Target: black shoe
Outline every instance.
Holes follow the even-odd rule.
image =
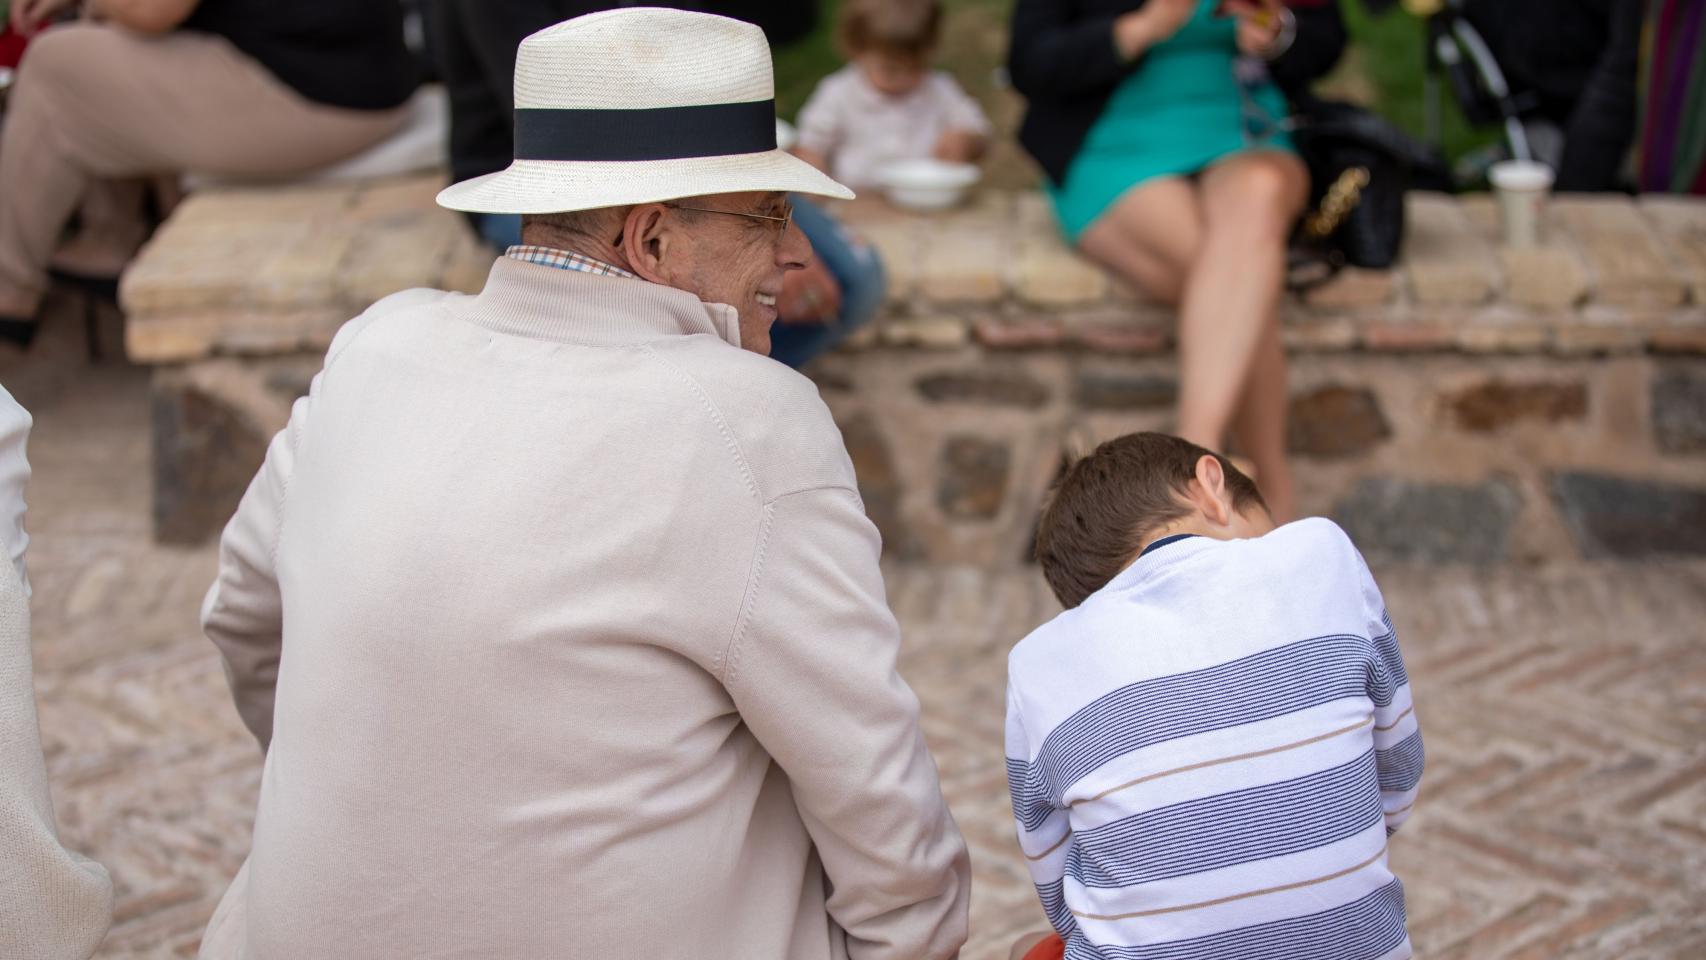
[[[0,341],[13,343],[21,349],[27,349],[38,332],[39,324],[33,320],[0,316]]]

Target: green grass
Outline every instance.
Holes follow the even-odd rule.
[[[1360,70],[1373,95],[1371,107],[1413,135],[1423,135],[1425,111],[1424,92],[1426,31],[1424,22],[1398,9],[1377,18],[1369,15],[1360,3],[1340,2],[1351,37],[1353,67]],[[1449,163],[1498,139],[1498,130],[1470,126],[1447,91],[1441,97],[1441,144]]]

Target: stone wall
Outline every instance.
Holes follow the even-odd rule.
[[[1372,556],[1432,563],[1536,562],[1559,556],[1623,556],[1656,553],[1706,553],[1706,368],[1697,357],[1641,354],[1612,357],[1503,356],[1491,364],[1485,355],[1314,353],[1294,356],[1290,435],[1303,511],[1337,517]],[[1041,351],[992,353],[972,346],[935,352],[887,348],[826,358],[817,379],[848,440],[869,511],[894,556],[973,562],[1023,562],[1043,493],[1073,452],[1128,431],[1171,427],[1176,373],[1170,356],[1136,357]]]
[[[1429,562],[1530,562],[1563,555],[1599,556],[1706,552],[1706,204],[1669,198],[1561,200],[1552,206],[1545,246],[1524,252],[1497,248],[1495,212],[1486,198],[1413,197],[1404,262],[1392,272],[1349,271],[1283,307],[1285,337],[1293,358],[1292,437],[1303,509],[1337,516],[1372,554]],[[840,212],[882,250],[892,281],[886,315],[811,371],[842,426],[870,511],[894,557],[1003,564],[1023,562],[1039,502],[1069,451],[1128,430],[1169,428],[1176,389],[1169,311],[1121,288],[1063,246],[1036,193],[989,193],[962,210],[926,218],[860,200]],[[199,541],[223,523],[338,325],[381,295],[407,286],[477,289],[490,260],[455,215],[432,207],[433,177],[365,185],[198,194],[157,235],[123,282],[131,358],[155,366],[156,535],[167,541]]]

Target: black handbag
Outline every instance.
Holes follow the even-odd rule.
[[[1404,195],[1414,184],[1436,185],[1448,182],[1443,162],[1436,153],[1368,109],[1348,103],[1305,96],[1294,103],[1293,139],[1312,177],[1312,205],[1294,235],[1289,259],[1288,284],[1295,290],[1321,283],[1346,265],[1375,269],[1389,268],[1398,258],[1405,225]]]

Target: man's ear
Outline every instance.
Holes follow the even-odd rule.
[[[1194,491],[1196,504],[1206,517],[1217,525],[1229,525],[1233,514],[1227,494],[1224,470],[1218,458],[1205,454],[1199,458],[1196,464],[1194,476],[1196,482]]]
[[[631,269],[641,278],[654,283],[667,283],[664,266],[671,240],[667,226],[666,208],[660,203],[638,204],[630,209],[623,221],[620,248]]]

